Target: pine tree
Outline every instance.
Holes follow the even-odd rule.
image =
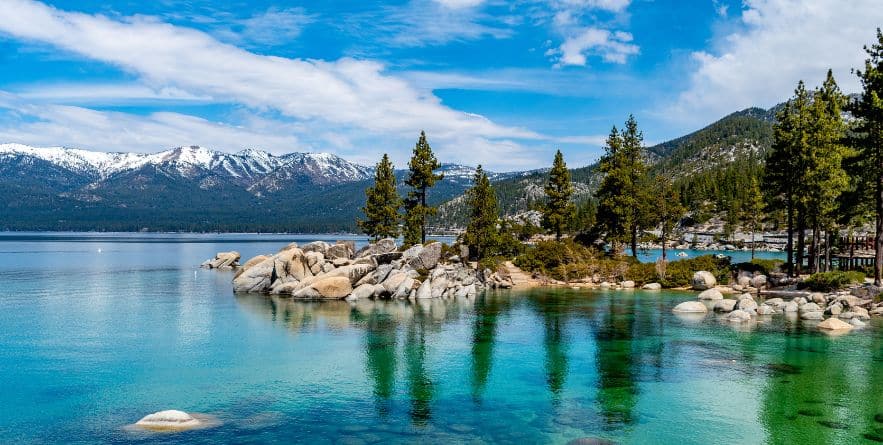
[[[411,188],[404,203],[405,210],[403,218],[404,228],[404,244],[411,245],[426,242],[426,219],[436,213],[437,207],[427,206],[427,195],[428,189],[434,186],[437,181],[443,179],[443,175],[433,173],[441,166],[433,153],[431,148],[427,141],[425,132],[421,131],[420,137],[414,148],[412,157],[409,162],[409,176],[404,183]]]
[[[637,259],[638,252],[637,245],[641,234],[645,228],[654,224],[655,210],[651,205],[654,201],[650,195],[650,182],[647,170],[643,145],[643,134],[639,129],[634,116],[630,115],[624,129],[620,132],[614,127],[607,141],[605,154],[600,161],[600,170],[605,175],[596,194],[599,204],[598,217],[599,228],[606,232],[606,238],[613,246],[614,253],[618,253],[617,243],[622,242],[630,242],[632,254]]]
[[[356,222],[363,232],[376,240],[388,237],[397,237],[399,233],[398,223],[399,219],[398,209],[400,204],[400,199],[396,190],[396,181],[393,165],[390,161],[388,155],[384,154],[381,161],[376,165],[374,185],[366,189],[366,203],[362,210],[365,215],[365,219]]]
[[[499,243],[499,233],[497,227],[499,210],[495,193],[487,175],[486,175],[480,164],[475,173],[472,187],[467,192],[467,199],[470,210],[470,219],[464,234],[464,244],[469,247],[471,256],[479,260],[486,258],[493,255]]]
[[[755,258],[756,233],[764,228],[762,224],[765,205],[763,195],[761,191],[756,177],[752,177],[749,187],[746,192],[745,208],[743,214],[743,219],[751,233],[751,260]]]
[[[677,191],[673,186],[670,178],[664,172],[655,178],[656,182],[656,199],[654,203],[654,207],[656,212],[656,221],[659,225],[660,229],[660,235],[662,246],[662,262],[667,261],[667,244],[676,226],[684,215],[686,210],[681,204],[679,195]]]
[[[802,261],[802,235],[805,225],[801,206],[800,193],[805,190],[803,175],[809,128],[809,95],[803,82],[800,80],[793,96],[776,115],[776,122],[773,127],[774,133],[774,140],[766,161],[764,187],[770,195],[772,201],[784,204],[787,214],[787,262],[790,273],[799,272]],[[794,240],[795,222],[797,222],[798,239],[797,258],[795,258]]]
[[[543,214],[543,227],[555,234],[556,240],[560,240],[563,233],[568,227],[573,218],[575,207],[571,200],[573,189],[570,173],[564,161],[562,153],[559,149],[555,155],[548,181],[544,189],[546,198]]]
[[[598,205],[596,219],[597,229],[605,234],[605,238],[612,246],[612,250],[615,255],[619,252],[618,243],[626,241],[629,212],[627,206],[631,204],[623,193],[627,186],[627,176],[623,174],[626,162],[622,148],[622,138],[618,130],[614,125],[606,142],[605,153],[599,161],[599,170],[604,176],[595,195]]]
[[[850,108],[856,120],[855,130],[860,161],[859,174],[865,184],[869,185],[874,194],[873,200],[875,204],[874,212],[876,216],[875,237],[875,248],[876,252],[874,277],[875,285],[880,286],[883,272],[883,33],[878,27],[876,43],[865,47],[868,57],[865,62],[863,70],[855,70],[863,87],[860,99]]]
[[[813,101],[810,110],[810,121],[811,129],[808,140],[808,151],[806,155],[804,178],[806,190],[802,195],[802,201],[812,233],[811,258],[810,266],[813,272],[820,272],[821,246],[821,229],[830,227],[836,220],[837,201],[849,185],[849,177],[843,166],[844,158],[851,156],[851,151],[844,144],[846,125],[841,116],[841,111],[846,101],[829,70],[822,86],[814,92]]]

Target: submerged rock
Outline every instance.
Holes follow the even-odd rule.
[[[181,431],[200,427],[202,423],[196,418],[185,412],[177,410],[166,410],[147,415],[134,424],[137,426],[145,429],[159,431]]]
[[[726,313],[733,311],[737,303],[737,301],[733,299],[721,299],[723,300],[718,300],[715,304],[713,308],[715,312],[719,312]]]

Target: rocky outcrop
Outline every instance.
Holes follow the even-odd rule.
[[[240,253],[233,251],[229,252],[218,252],[213,259],[207,260],[201,264],[201,267],[211,269],[232,269],[237,268],[240,266],[238,262],[240,258]]]
[[[708,309],[706,305],[698,301],[688,301],[679,304],[673,308],[673,312],[680,313],[707,313]]]
[[[242,266],[233,280],[234,291],[288,295],[298,299],[321,300],[356,300],[365,298],[426,299],[434,298],[473,297],[485,288],[493,285],[488,279],[500,279],[489,272],[479,273],[455,255],[442,262],[442,245],[438,243],[413,246],[403,252],[398,252],[394,239],[384,239],[356,251],[351,243],[328,244],[318,241],[299,247],[295,244],[289,245],[276,254],[255,257]]]

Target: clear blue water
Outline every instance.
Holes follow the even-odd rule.
[[[516,293],[489,293],[473,301],[306,303],[257,295],[232,295],[229,272],[198,270],[198,264],[218,251],[235,249],[247,256],[274,251],[298,237],[251,235],[0,235],[0,443],[564,443],[579,437],[603,437],[623,443],[731,444],[760,443],[875,443],[883,440],[883,341],[878,320],[870,328],[832,339],[797,321],[779,319],[738,330],[709,316],[699,321],[678,318],[671,313],[672,306],[695,295],[681,292],[596,292],[540,289]],[[122,428],[151,412],[172,408],[215,415],[223,422],[216,428],[172,434],[133,433]]]
[[[674,249],[667,249],[667,255],[668,261],[675,261],[682,259],[695,258],[699,256],[708,255],[722,254],[730,257],[732,264],[751,261],[751,251],[732,251],[699,250],[691,249],[682,250]],[[661,257],[661,249],[651,249],[639,250],[638,255],[639,262],[654,262]],[[755,258],[762,259],[775,259],[786,260],[786,253],[782,252],[755,251]],[[679,252],[687,253],[687,257],[680,257],[676,255]],[[631,249],[627,249],[627,253],[631,254]]]

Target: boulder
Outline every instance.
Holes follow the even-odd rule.
[[[843,312],[843,308],[840,304],[836,302],[832,304],[825,310],[825,314],[828,315],[836,316]]]
[[[269,257],[263,255],[259,255],[254,257],[249,260],[243,265],[238,269],[234,277],[234,279],[252,267],[262,262]]]
[[[724,299],[716,301],[713,308],[715,312],[730,312],[734,310],[737,303],[737,301],[733,299]]]
[[[408,298],[415,287],[420,284],[417,280],[406,275],[399,285],[392,294],[392,298],[401,299]]]
[[[353,254],[348,245],[342,243],[338,243],[333,245],[329,247],[325,253],[325,255],[329,260],[342,259],[350,259]]]
[[[189,414],[185,412],[177,410],[166,410],[147,415],[138,421],[135,425],[145,429],[163,431],[177,431],[195,428],[201,426],[201,422]]]
[[[625,289],[633,289],[635,286],[635,282],[631,280],[625,280],[627,281],[622,281],[620,284],[621,287]]]
[[[692,278],[692,285],[693,289],[698,290],[704,290],[713,288],[717,283],[714,275],[709,272],[705,271],[699,271],[695,272]]]
[[[435,268],[441,257],[441,243],[437,242],[433,242],[414,250],[413,256],[409,257],[408,253],[411,249],[405,252],[402,259],[406,259],[410,266],[415,269],[423,269],[427,270]]]
[[[747,276],[741,275],[737,278],[737,284],[743,288],[751,285],[751,278]]]
[[[861,320],[866,320],[870,319],[870,317],[869,312],[865,309],[861,307],[853,307],[851,309],[854,314],[854,318],[863,319]]]
[[[397,248],[395,239],[391,238],[386,238],[370,244],[359,250],[359,251],[356,255],[357,258],[369,257],[369,256],[386,254],[387,253],[394,252]]]
[[[335,277],[323,277],[313,282],[308,286],[292,294],[294,298],[311,299],[341,299],[346,297],[351,294],[353,290],[350,279],[346,277],[337,276]]]
[[[316,252],[320,253],[324,256],[327,251],[329,247],[328,243],[321,241],[315,241],[302,246],[301,249],[304,252]]]
[[[267,292],[270,288],[275,268],[275,259],[272,257],[263,257],[263,260],[247,268],[243,267],[243,271],[234,278],[233,283],[233,288],[234,292]],[[250,259],[247,264],[253,262]]]
[[[374,296],[375,288],[374,284],[362,284],[354,289],[350,295],[346,297],[346,301],[357,301],[357,300],[369,298]]]
[[[823,317],[823,312],[821,311],[811,311],[807,312],[801,312],[800,317],[801,319],[806,320],[821,320],[825,317]]]
[[[679,304],[673,308],[673,312],[680,313],[705,313],[709,310],[704,303],[697,301],[688,301]]]
[[[719,290],[715,289],[707,289],[699,294],[698,297],[699,300],[722,300],[723,296]]]
[[[765,300],[764,303],[771,306],[778,306],[783,304],[784,302],[782,298],[771,298]]]
[[[819,329],[830,330],[846,330],[853,329],[854,326],[841,320],[837,318],[832,317],[825,320],[819,323],[818,326]]]
[[[815,303],[807,303],[805,304],[800,306],[799,308],[799,312],[803,313],[804,312],[815,312],[820,311],[822,310],[820,306]]]
[[[751,280],[751,284],[750,285],[755,288],[760,289],[767,285],[767,276],[763,275],[756,275],[758,276],[754,276]]]
[[[661,290],[663,286],[659,283],[647,283],[642,286],[642,289],[647,290]]]
[[[238,267],[238,262],[240,258],[240,253],[233,251],[228,252],[218,252],[213,259],[203,263],[203,267],[214,269],[228,269]]]
[[[784,313],[795,313],[799,311],[799,306],[796,302],[792,301],[791,302],[785,303],[783,309]]]
[[[731,322],[736,322],[740,323],[747,322],[751,320],[751,314],[743,310],[734,310],[725,316],[724,319]]]
[[[415,297],[417,299],[426,299],[433,298],[432,291],[432,285],[431,280],[427,279],[418,287]]]
[[[741,310],[748,312],[752,312],[757,310],[758,306],[756,302],[751,298],[743,298],[738,300],[736,307]]]
[[[758,306],[756,310],[757,314],[760,315],[771,315],[776,314],[777,310],[770,306],[766,304],[761,304],[763,305]]]
[[[863,327],[867,324],[861,320],[857,318],[852,318],[848,323],[856,327]]]

